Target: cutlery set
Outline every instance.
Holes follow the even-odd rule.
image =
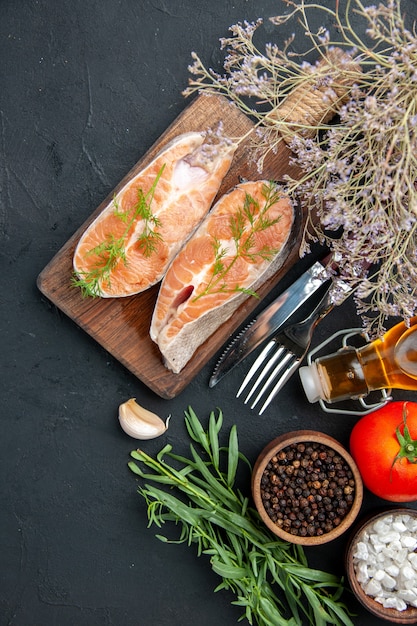
[[[298,368],[308,352],[316,326],[335,307],[334,286],[337,285],[338,294],[343,294],[342,298],[338,295],[337,304],[345,300],[353,290],[337,276],[329,277],[329,268],[333,263],[333,255],[329,255],[321,261],[317,261],[309,268],[240,332],[231,341],[220,356],[209,382],[210,387],[215,386],[221,379],[260,345],[268,340],[246,375],[235,397],[240,397],[246,389],[248,393],[244,401],[246,405],[252,397],[252,409],[261,403],[259,414],[263,413],[285,384]],[[307,317],[295,323],[291,322],[292,315],[317,292],[321,297]],[[248,389],[250,382],[253,386]]]

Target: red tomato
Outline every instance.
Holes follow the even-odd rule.
[[[411,502],[417,500],[417,402],[393,402],[365,416],[358,421],[353,428],[350,439],[350,451],[361,473],[364,484],[372,493],[383,499],[395,502]]]

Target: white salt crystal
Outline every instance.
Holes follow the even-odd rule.
[[[384,553],[387,557],[388,558],[394,560],[394,559],[397,555],[399,550],[402,549],[400,542],[393,542],[385,547],[384,549]]]
[[[388,546],[389,547],[386,547],[383,553],[384,557],[388,560],[386,561],[394,561],[394,559],[397,553],[397,550],[395,550]]]
[[[392,563],[386,567],[386,570],[387,574],[396,578],[399,574],[400,570],[399,568],[396,564]]]
[[[370,535],[370,542],[373,546],[378,553],[382,548],[384,544],[383,544],[381,540],[381,536],[377,534],[374,533]]]
[[[407,548],[413,550],[416,548],[417,544],[417,537],[412,537],[414,536],[406,534],[402,536],[401,541],[402,545]]]
[[[356,572],[356,577],[359,583],[365,583],[368,581],[370,577],[368,571],[368,566],[366,562],[365,561],[361,561],[358,565]]]
[[[405,548],[399,550],[398,551],[394,557],[394,561],[400,565],[404,562],[408,555],[408,550]]]
[[[414,517],[409,516],[409,517],[408,521],[404,521],[405,524],[408,530],[412,533],[416,533],[417,529],[417,519]]]
[[[401,540],[401,536],[398,532],[390,531],[379,535],[379,540],[383,543],[388,544],[392,542],[397,542]]]
[[[402,577],[408,580],[416,579],[415,578],[415,573],[414,569],[410,566],[408,565],[404,565],[401,569],[401,573]]]
[[[385,576],[385,571],[381,569],[379,569],[375,572],[374,577],[374,579],[378,581],[382,581],[382,580]]]
[[[366,584],[364,590],[367,595],[374,596],[375,596],[381,593],[382,587],[378,580],[372,579]]]
[[[381,578],[381,583],[385,589],[390,590],[394,589],[396,585],[396,579],[386,573],[384,573],[384,575],[382,579]]]
[[[373,528],[376,532],[380,534],[384,534],[389,531],[392,526],[393,520],[392,515],[388,515],[375,521],[373,525]]]
[[[399,586],[403,587],[406,589],[412,589],[416,586],[416,582],[415,578],[409,579],[408,580],[400,576],[398,580],[399,580]]]
[[[359,541],[356,545],[353,554],[353,556],[359,559],[363,560],[367,560],[369,556],[369,554],[368,545],[363,541]]]
[[[411,589],[399,589],[398,592],[398,596],[408,603],[415,603],[417,600],[417,591],[416,587]]]
[[[407,609],[407,604],[401,598],[395,597],[391,597],[389,598],[384,598],[382,602],[383,606],[386,608],[391,608],[395,609],[399,611],[403,611]]]
[[[390,550],[393,550],[397,552],[399,550],[403,547],[401,542],[402,541],[398,540],[390,543],[388,547],[389,547]]]
[[[407,527],[403,520],[401,519],[394,519],[392,525],[393,530],[394,530],[400,533],[403,533],[407,531]]]

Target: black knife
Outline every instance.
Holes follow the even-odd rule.
[[[326,267],[332,260],[332,255],[327,255],[322,261],[317,261],[310,267],[293,283],[241,331],[237,334],[227,346],[220,357],[209,381],[209,386],[213,387],[229,372],[244,359],[261,343],[277,331],[289,318],[326,280],[329,276]]]

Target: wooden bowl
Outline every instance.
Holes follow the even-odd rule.
[[[355,529],[348,543],[345,558],[345,563],[348,580],[352,590],[359,602],[371,613],[379,617],[392,623],[405,624],[413,624],[417,623],[417,608],[410,606],[405,610],[401,611],[391,608],[386,608],[372,597],[366,594],[358,580],[355,572],[353,555],[358,541],[363,532],[378,520],[382,519],[392,514],[408,514],[417,519],[417,510],[404,507],[390,507],[370,516],[368,515]]]
[[[358,469],[353,459],[337,440],[324,433],[310,430],[301,430],[288,433],[278,437],[272,441],[262,450],[255,463],[252,475],[252,493],[255,505],[260,516],[267,527],[276,535],[286,541],[307,546],[319,545],[336,539],[350,527],[358,515],[363,500],[363,483]],[[289,512],[287,517],[294,516],[294,509],[297,513],[297,521],[290,523],[301,524],[304,528],[290,530],[285,525],[290,521],[281,519],[274,521],[264,506],[265,489],[261,489],[261,482],[266,480],[265,472],[270,461],[278,455],[285,455],[287,447],[299,444],[309,444],[321,444],[341,457],[349,467],[354,484],[353,501],[344,517],[333,523],[338,524],[329,529],[323,530],[323,528],[316,529],[317,534],[310,533],[317,521],[308,522],[311,518],[299,499],[300,506],[297,510],[297,502],[291,502],[291,515]],[[322,495],[316,496],[319,492],[318,483],[313,487],[312,483],[316,480],[310,481],[308,490],[313,489],[310,494],[313,504],[323,495],[327,495],[327,491],[321,491]],[[274,496],[281,498],[287,496],[289,485],[278,487]],[[301,463],[300,454],[302,459],[302,454],[299,450],[295,453]],[[299,468],[297,465],[297,473],[294,480],[299,480]],[[320,516],[329,515],[320,508]],[[315,507],[322,507],[325,503],[319,502]],[[303,498],[307,497],[307,491],[300,495]],[[308,461],[307,457],[301,461],[304,465]],[[295,498],[300,490],[297,486]],[[295,465],[294,460],[286,463]],[[305,470],[314,472],[321,470]],[[285,465],[286,461],[279,461]],[[279,515],[286,515],[282,511]]]

